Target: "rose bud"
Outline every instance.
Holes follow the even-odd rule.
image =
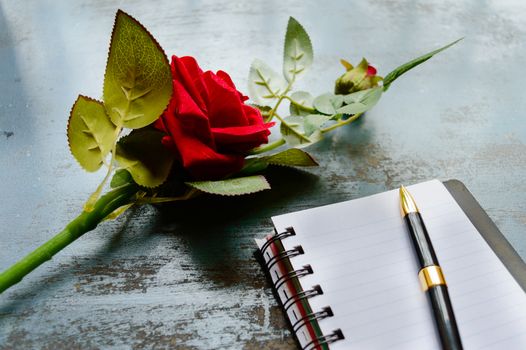
[[[336,80],[335,87],[335,94],[339,94],[344,95],[363,90],[378,86],[378,84],[383,78],[376,75],[376,70],[373,66],[369,65],[364,57],[358,66],[354,67],[347,61],[342,59],[341,61],[342,65],[346,68],[346,72]]]
[[[174,152],[177,159],[189,178],[196,180],[211,180],[224,178],[241,170],[247,151],[268,142],[269,128],[275,123],[265,123],[259,110],[244,103],[248,98],[237,90],[229,75],[221,70],[216,73],[209,71],[203,72],[194,58],[173,56],[171,65],[174,91],[172,98],[165,112],[155,123],[155,127],[167,134],[162,139],[162,144]]]

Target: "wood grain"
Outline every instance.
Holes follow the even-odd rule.
[[[80,0],[76,1],[6,2],[0,6],[0,196],[0,270],[5,268],[63,228],[76,215],[103,175],[84,173],[68,153],[65,129],[69,110],[78,93],[99,98],[114,12],[120,7],[141,21],[169,54],[194,55],[205,69],[229,71],[239,88],[245,91],[249,65],[256,56],[281,71],[282,41],[289,14],[295,16],[311,35],[315,56],[311,70],[296,87],[318,94],[332,90],[334,81],[343,71],[339,58],[357,62],[365,55],[383,75],[400,63],[462,36],[467,39],[396,81],[377,106],[354,125],[335,132],[310,150],[321,166],[311,170],[273,169],[268,177],[274,190],[240,198],[202,197],[190,203],[159,207],[144,207],[114,222],[107,222],[72,245],[0,297],[0,349],[291,349],[296,346],[263,272],[254,257],[256,246],[253,239],[272,231],[269,216],[358,197],[433,178],[463,180],[524,260],[526,256],[526,210],[524,174],[526,167],[526,124],[523,120],[526,103],[521,89],[526,55],[524,4],[517,0],[499,4],[487,2],[430,1],[423,3],[384,0],[356,2],[334,1],[322,6],[316,1],[265,2],[205,1],[114,2]]]

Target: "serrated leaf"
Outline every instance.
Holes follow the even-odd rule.
[[[299,149],[292,148],[270,156],[264,157],[265,161],[269,164],[283,166],[296,166],[303,167],[314,166],[318,166],[318,164],[310,154]]]
[[[270,112],[272,109],[272,107],[268,106],[263,106],[255,104],[251,104],[251,106],[258,109],[261,113],[261,114],[264,118],[268,116],[269,116]]]
[[[360,91],[344,96],[344,101],[346,105],[338,109],[337,108],[337,113],[346,114],[353,114],[362,113],[370,109],[377,103],[381,96],[383,91],[381,86],[369,89]]]
[[[383,90],[385,91],[389,88],[390,84],[403,74],[413,68],[426,61],[438,53],[445,50],[450,47],[462,40],[464,38],[461,38],[449,44],[431,52],[421,56],[406,63],[398,67],[385,76],[383,84]]]
[[[116,159],[122,168],[126,169],[131,175],[134,181],[141,186],[152,188],[161,185],[167,178],[170,172],[174,159],[174,155],[161,144],[162,133],[154,129],[146,128],[132,131],[130,134],[120,139],[117,145]]]
[[[288,82],[292,82],[312,64],[313,58],[313,54],[312,45],[308,35],[302,25],[292,17],[290,17],[288,22],[284,47],[284,54],[283,73]]]
[[[315,132],[320,129],[323,124],[332,119],[332,116],[317,114],[310,114],[312,115],[305,116],[304,119],[304,129],[305,135],[309,136],[313,134]]]
[[[79,95],[71,110],[67,129],[68,141],[71,152],[75,158],[84,169],[91,172],[98,170],[103,163],[106,156],[111,150],[117,136],[115,133],[115,127],[106,114],[105,109],[102,103],[85,96]]]
[[[286,91],[288,85],[284,78],[278,74],[262,61],[257,59],[255,59],[250,67],[248,87],[250,96],[255,103],[261,105],[266,106],[273,100],[277,98]]]
[[[266,161],[266,157],[255,157],[246,159],[243,167],[240,171],[239,173],[243,175],[248,175],[259,172],[267,168],[268,166],[268,162]]]
[[[110,187],[112,188],[116,188],[133,182],[133,179],[129,171],[128,171],[124,169],[120,169],[115,172],[115,173],[110,183]]]
[[[280,125],[280,130],[283,137],[289,146],[299,148],[305,147],[319,141],[323,138],[323,134],[319,130],[314,132],[308,136],[305,135],[304,123],[305,121],[303,117],[295,116],[290,116],[284,119],[285,123],[282,122]]]
[[[208,181],[186,182],[187,185],[207,193],[226,196],[233,196],[249,194],[269,189],[271,188],[264,176],[257,175],[252,176],[235,178],[217,181]]]
[[[343,103],[343,96],[339,95],[335,95],[331,93],[327,93],[314,98],[313,104],[314,108],[321,113],[329,115],[335,114],[337,109],[341,107]]]
[[[134,129],[143,127],[150,124],[158,118],[167,106],[173,91],[171,72],[168,61],[162,49],[150,33],[136,20],[119,9],[116,16],[111,40],[104,81],[104,88],[103,97],[106,110],[114,124]]]
[[[290,97],[291,101],[289,109],[291,115],[301,115],[299,116],[306,115],[312,113],[313,105],[313,96],[309,93],[305,91],[298,91],[291,94]]]

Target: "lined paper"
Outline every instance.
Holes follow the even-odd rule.
[[[400,213],[398,189],[364,198],[273,217],[274,225],[279,233],[292,226],[297,234],[282,241],[286,250],[301,244],[305,254],[290,259],[295,270],[309,263],[315,273],[299,279],[304,290],[319,283],[325,294],[309,299],[314,312],[330,305],[335,315],[317,322],[325,335],[341,328],[346,339],[330,345],[333,349],[441,349],[427,296],[421,291],[417,276],[418,268],[410,238]],[[463,344],[465,349],[526,349],[526,295],[473,225],[441,182],[435,180],[408,187],[418,206],[427,228],[446,279]]]

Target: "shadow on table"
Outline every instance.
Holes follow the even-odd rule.
[[[90,282],[94,278],[102,278],[110,286],[113,275],[120,274],[125,279],[130,279],[119,268],[139,271],[143,267],[147,278],[154,276],[162,262],[155,264],[140,259],[130,262],[135,257],[148,257],[157,247],[162,238],[168,236],[178,252],[182,251],[192,264],[189,268],[199,273],[204,279],[219,285],[248,284],[254,287],[261,287],[265,282],[261,268],[253,256],[256,246],[253,240],[273,231],[270,216],[308,208],[313,205],[324,204],[321,200],[312,198],[325,190],[317,174],[321,169],[301,169],[282,167],[271,167],[264,173],[273,189],[249,195],[228,197],[224,196],[203,195],[192,200],[132,211],[118,222],[113,224],[113,234],[100,236],[104,243],[93,253],[75,256],[39,275],[40,270],[36,270],[31,282],[15,287],[10,301],[4,299],[0,306],[0,316],[14,311],[26,300],[28,306],[34,305],[34,301],[41,300],[54,296],[64,284],[79,285],[83,288],[91,288],[88,293],[104,293],[104,285]],[[360,127],[360,120],[353,129],[341,130],[338,138],[329,137],[313,147],[314,153],[325,154],[328,149],[347,148],[356,143],[354,162],[368,155],[360,153],[360,146],[369,141],[369,131]],[[136,288],[137,281],[126,281],[126,288]],[[170,255],[164,259],[178,259]]]
[[[193,200],[160,206],[157,218],[155,233],[173,236],[178,244],[184,243],[187,247],[187,256],[191,257],[195,269],[208,280],[219,285],[244,285],[250,288],[259,288],[266,284],[262,268],[253,256],[256,246],[254,240],[272,232],[273,228],[270,218],[272,216],[309,208],[315,205],[328,204],[327,200],[333,202],[335,195],[325,197],[323,192],[327,190],[327,183],[332,184],[340,180],[334,179],[321,181],[317,174],[325,172],[322,168],[303,169],[280,167],[271,167],[264,173],[273,189],[250,195],[233,197],[204,195]],[[353,158],[349,163],[366,164],[361,167],[367,168],[366,158],[370,156],[364,146],[370,143],[373,132],[364,127],[364,120],[360,119],[351,127],[340,130],[337,136],[329,136],[309,149],[314,153],[323,155],[321,162],[339,161],[334,155],[334,150],[352,152]],[[347,195],[343,193],[341,200],[345,199]]]
[[[204,195],[189,201],[163,205],[154,210],[146,210],[148,218],[140,218],[145,213],[141,209],[129,213],[116,225],[117,229],[95,253],[85,256],[76,256],[52,267],[51,271],[35,270],[30,282],[13,287],[7,298],[0,301],[0,325],[4,315],[22,312],[31,312],[32,307],[39,307],[40,302],[64,293],[61,288],[64,284],[70,284],[72,288],[87,288],[88,294],[106,294],[111,292],[113,275],[132,280],[119,283],[132,288],[136,288],[137,281],[121,270],[134,270],[133,276],[146,266],[150,273],[147,277],[154,276],[157,272],[152,266],[162,266],[162,258],[168,261],[178,257],[168,256],[161,257],[161,262],[145,261],[136,257],[151,256],[151,251],[157,247],[162,236],[173,237],[174,245],[182,244],[186,245],[186,256],[190,258],[193,265],[191,269],[197,271],[205,279],[200,282],[210,281],[219,286],[226,286],[234,284],[250,284],[256,287],[261,287],[266,284],[263,273],[252,255],[256,247],[253,239],[271,231],[272,227],[269,217],[282,212],[291,201],[300,201],[303,194],[312,194],[318,184],[318,177],[308,172],[290,168],[272,168],[265,174],[272,186],[272,190],[245,196],[227,197]],[[103,278],[110,291],[106,291],[98,278]],[[122,288],[112,292],[122,293],[127,290]],[[118,263],[131,257],[123,266]]]
[[[325,169],[316,168],[304,170],[282,167],[271,167],[264,173],[273,189],[249,195],[232,197],[204,195],[189,201],[163,205],[152,208],[145,207],[128,213],[116,223],[92,234],[101,236],[91,241],[96,251],[84,254],[76,254],[60,263],[36,270],[30,282],[15,287],[0,303],[0,327],[7,314],[27,312],[57,295],[66,295],[77,292],[92,295],[100,295],[138,291],[144,292],[160,278],[166,278],[166,283],[176,283],[170,276],[157,276],[158,270],[178,257],[185,266],[177,267],[199,276],[199,283],[219,287],[237,285],[249,288],[261,288],[268,285],[262,270],[253,254],[256,249],[254,239],[272,232],[271,216],[323,204],[335,196],[323,197],[327,184],[334,180],[321,181],[316,174],[323,173]],[[352,162],[340,165],[345,167],[364,163],[369,154],[362,145],[370,143],[371,130],[364,128],[363,120],[359,120],[352,127],[341,130],[334,136],[329,136],[311,148],[312,153],[325,155],[321,163],[339,161],[330,150],[339,149],[353,152]],[[166,237],[172,246],[156,254],[159,244],[166,244]],[[114,234],[107,235],[108,229]],[[69,291],[63,290],[66,284]]]
[[[156,234],[173,235],[178,241],[183,240],[188,249],[188,254],[201,274],[215,283],[225,285],[249,283],[255,287],[261,287],[264,278],[254,280],[253,275],[259,272],[260,268],[253,256],[256,246],[253,238],[262,238],[264,234],[273,232],[270,217],[290,210],[291,201],[296,206],[301,206],[303,197],[313,193],[318,185],[318,176],[308,172],[290,168],[277,167],[271,169],[265,174],[271,185],[271,190],[249,195],[232,197],[222,196],[203,195],[190,201],[165,205],[159,208]]]
[[[159,227],[174,225],[183,227],[187,226],[193,228],[201,227],[205,233],[222,225],[228,225],[236,221],[248,218],[260,217],[267,218],[271,215],[275,215],[277,210],[286,207],[291,201],[296,200],[303,195],[311,194],[315,191],[318,181],[318,176],[309,172],[294,168],[284,167],[271,167],[264,173],[272,189],[252,194],[239,196],[221,196],[204,194],[188,201],[169,203],[159,207],[159,213],[160,219],[158,223]]]

